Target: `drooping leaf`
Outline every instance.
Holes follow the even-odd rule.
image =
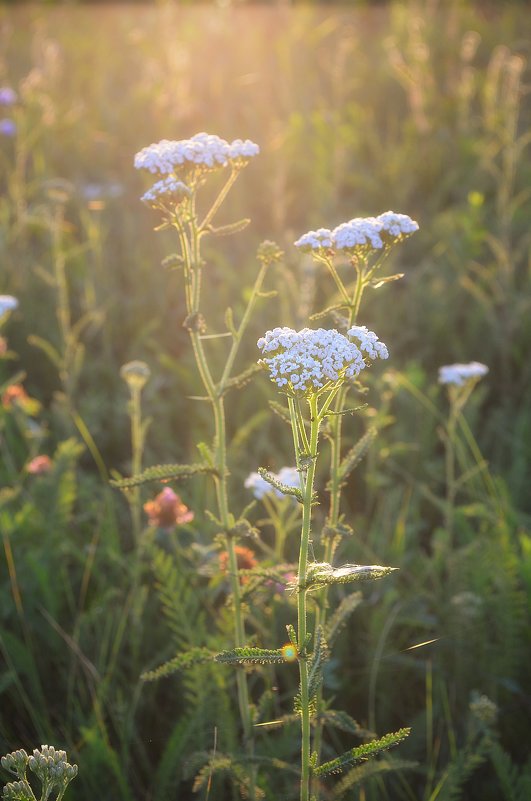
[[[312,768],[316,776],[322,776],[340,772],[349,766],[366,760],[402,742],[409,735],[411,728],[402,728],[396,732],[387,734],[381,738],[351,749],[332,760],[328,761],[317,767]]]

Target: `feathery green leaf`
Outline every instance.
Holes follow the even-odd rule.
[[[340,772],[345,768],[358,762],[363,761],[402,742],[409,735],[411,728],[402,728],[396,732],[387,734],[381,738],[354,748],[348,751],[334,759],[322,764],[314,769],[315,775],[322,776]]]

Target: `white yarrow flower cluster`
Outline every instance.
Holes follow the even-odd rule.
[[[362,354],[357,346],[336,330],[316,329],[304,329],[298,332],[286,327],[269,330],[257,343],[264,356],[260,361],[269,369],[271,379],[280,387],[285,387],[296,393],[309,395],[317,392],[327,385],[355,378],[365,366]]]
[[[252,490],[254,496],[257,500],[261,500],[266,494],[272,494],[276,497],[282,499],[286,497],[281,491],[269,484],[258,472],[251,472],[244,482],[245,487]],[[272,476],[279,482],[283,484],[297,489],[300,488],[300,477],[296,467],[284,467],[277,473],[272,473]]]
[[[450,365],[443,366],[439,368],[439,383],[447,385],[463,386],[467,381],[480,379],[488,373],[489,369],[486,365],[478,362],[471,362],[467,364],[462,364],[458,363]]]
[[[1,317],[8,312],[16,309],[19,305],[18,301],[14,296],[8,295],[0,295],[0,317]]]
[[[295,246],[305,250],[313,250],[330,249],[349,252],[360,251],[365,253],[370,250],[380,250],[387,244],[395,244],[418,230],[418,224],[408,216],[388,211],[376,217],[355,218],[338,226],[332,230],[324,228],[308,232],[302,236],[295,242]]]
[[[373,360],[379,358],[388,360],[389,354],[387,346],[379,340],[378,336],[373,332],[368,330],[366,326],[352,326],[347,332],[348,335],[358,340],[358,346],[361,351],[367,355],[367,357]]]
[[[238,139],[230,143],[218,136],[205,133],[199,133],[189,139],[175,141],[165,139],[144,148],[135,155],[134,166],[138,169],[146,169],[153,173],[168,174],[177,174],[184,168],[198,168],[202,170],[211,170],[226,166],[231,162],[236,165],[242,164],[259,153],[259,146],[251,141]]]
[[[190,189],[182,182],[171,176],[165,178],[156,182],[141,198],[141,200],[150,204],[156,204],[162,201],[166,198],[174,199],[179,196],[183,198],[190,195]]]

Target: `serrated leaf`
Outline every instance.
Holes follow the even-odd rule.
[[[308,568],[304,590],[311,591],[325,587],[332,584],[338,584],[348,583],[354,581],[361,581],[378,579],[386,576],[399,568],[376,565],[364,565],[346,564],[336,568],[327,563],[311,563]]]
[[[293,625],[292,624],[288,624],[287,623],[286,628],[290,642],[297,648],[298,648],[298,642],[295,629]]]
[[[332,644],[349,617],[364,599],[360,592],[356,592],[345,596],[329,620],[325,631],[328,642]]]
[[[241,388],[249,382],[255,374],[262,371],[262,366],[254,362],[252,365],[237,375],[227,380],[223,390],[223,395],[229,390],[235,388]]]
[[[258,467],[258,472],[265,481],[285,495],[292,496],[296,498],[301,503],[303,503],[303,498],[301,490],[284,484],[277,479],[274,474],[271,473],[262,467]]]
[[[376,436],[377,432],[376,428],[370,428],[352,448],[347,453],[341,462],[339,468],[339,473],[340,481],[344,481],[364,457]],[[326,487],[330,490],[330,484]]]
[[[166,480],[187,478],[198,474],[211,473],[217,472],[213,467],[203,464],[167,464],[165,465],[158,465],[148,468],[141,473],[129,478],[110,481],[111,486],[122,489],[128,489],[142,485],[152,481],[166,481]]]
[[[244,218],[234,223],[221,226],[217,227],[210,225],[207,229],[208,233],[212,234],[216,236],[222,236],[234,234],[239,232],[243,230],[248,226],[251,221],[249,218]]]
[[[232,335],[235,339],[237,336],[237,332],[234,324],[233,311],[231,307],[227,307],[225,314],[225,324],[228,330]]]
[[[275,401],[269,399],[268,403],[273,412],[289,425],[291,425],[291,421],[290,416],[288,410],[283,407],[282,405]]]
[[[334,312],[339,310],[345,306],[341,304],[337,304],[328,307],[320,311],[310,315],[310,320],[318,320],[325,317]]]
[[[29,344],[38,348],[45,353],[45,354],[58,370],[62,369],[63,361],[61,356],[55,347],[49,342],[41,337],[35,335],[31,335],[27,337]]]
[[[401,760],[381,759],[367,762],[357,766],[349,771],[338,783],[334,788],[332,792],[332,799],[340,799],[349,789],[374,776],[396,770],[412,769],[418,767],[418,763],[407,760]]]
[[[219,663],[236,665],[253,664],[262,664],[283,663],[285,660],[281,649],[265,649],[254,647],[239,647],[216,654],[213,660]]]
[[[311,715],[315,714],[317,710],[317,703],[318,693],[323,681],[323,667],[329,656],[328,644],[325,640],[322,627],[318,627],[315,648],[309,660],[308,667],[308,694],[309,710]],[[294,708],[296,713],[301,714],[302,710],[301,688],[299,684],[299,690],[294,701]]]
[[[333,727],[341,731],[356,735],[361,738],[375,737],[375,734],[361,727],[359,723],[355,720],[346,712],[342,710],[336,710],[328,709],[318,716],[324,725]]]
[[[216,655],[215,652],[203,647],[198,647],[182,653],[153,670],[144,672],[141,676],[142,681],[154,681],[168,676],[187,668],[200,664],[213,661]]]
[[[368,759],[399,744],[408,736],[411,730],[410,728],[402,728],[396,732],[388,734],[377,740],[356,747],[329,761],[313,769],[314,774],[318,776],[322,776],[340,772],[345,768],[349,766]]]

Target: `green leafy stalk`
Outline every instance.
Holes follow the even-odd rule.
[[[311,514],[313,498],[313,487],[317,455],[318,437],[320,418],[318,412],[318,400],[315,394],[308,399],[310,418],[310,434],[307,467],[302,476],[303,515],[297,581],[298,587],[297,610],[298,614],[297,629],[297,638],[300,652],[306,647],[307,637],[307,607],[306,603],[309,538],[311,527]],[[310,695],[308,661],[304,650],[300,655],[299,663],[300,675],[300,686],[299,701],[301,720],[301,770],[300,801],[309,801],[310,767]],[[304,428],[301,419],[300,407],[290,399],[290,413],[298,468],[301,463],[299,445],[299,437]]]

